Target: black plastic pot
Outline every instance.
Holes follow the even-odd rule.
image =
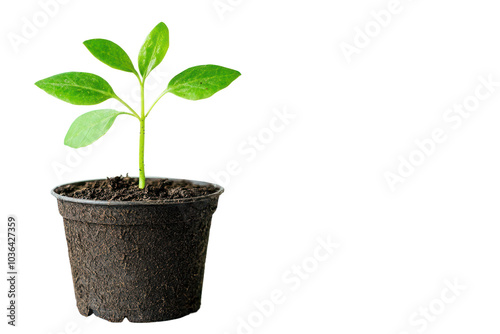
[[[206,254],[212,215],[216,210],[219,196],[225,190],[217,185],[217,192],[205,196],[160,203],[150,202],[130,202],[81,200],[59,195],[57,186],[51,193],[58,199],[59,211],[63,217],[78,311],[85,316],[94,315],[113,322],[121,322],[125,318],[132,322],[146,322],[161,321],[178,318],[197,311],[200,307]],[[203,182],[189,181],[196,184],[209,185]]]

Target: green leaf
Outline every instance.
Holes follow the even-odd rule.
[[[177,75],[169,82],[167,91],[172,93],[180,97],[191,100],[198,100],[207,98],[219,91],[225,88],[241,75],[240,72],[227,68],[215,65],[202,65],[190,68]]]
[[[81,72],[67,72],[50,77],[39,81],[35,83],[35,84],[49,94],[66,102],[77,105],[95,105],[107,100],[116,96],[111,87],[103,78],[93,74]]]
[[[139,70],[143,78],[146,78],[153,69],[161,63],[164,58],[169,47],[169,32],[167,27],[165,23],[161,22],[153,29],[147,37],[143,45],[140,50],[138,60]]]
[[[113,124],[117,116],[121,114],[127,114],[125,113],[110,109],[100,109],[102,110],[97,110],[86,113],[77,118],[72,124],[65,138],[64,143],[66,145],[73,148],[78,148],[87,146],[93,143],[105,134]]]
[[[137,73],[132,62],[130,58],[124,50],[119,46],[113,42],[105,39],[92,39],[86,41],[83,43],[92,54],[98,59],[102,62],[111,67],[115,69],[133,73]]]

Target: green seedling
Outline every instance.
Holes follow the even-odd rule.
[[[129,111],[120,111],[109,109],[103,109],[91,111],[80,116],[72,124],[65,138],[64,144],[73,148],[78,148],[88,146],[104,135],[110,128],[118,116],[127,115],[137,118],[140,123],[139,154],[139,188],[144,189],[146,179],[144,165],[145,122],[152,109],[165,94],[170,93],[189,100],[198,100],[207,98],[225,88],[241,75],[238,71],[215,65],[202,65],[189,68],[172,78],[167,87],[146,111],[145,106],[144,90],[146,78],[163,60],[169,47],[169,30],[163,22],[157,25],[149,34],[140,50],[138,58],[138,72],[127,53],[118,45],[108,40],[102,39],[94,39],[83,42],[88,50],[99,60],[112,68],[132,73],[137,77],[140,85],[141,95],[140,112],[137,112],[124,101],[116,95],[109,83],[101,77],[94,74],[81,72],[69,72],[56,75],[36,82],[37,86],[56,98],[75,105],[97,105],[113,97],[126,107]]]

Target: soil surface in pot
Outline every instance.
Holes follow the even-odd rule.
[[[124,177],[120,176],[103,180],[91,181],[76,185],[69,184],[56,189],[56,192],[61,195],[74,198],[90,200],[113,201],[132,201],[153,202],[169,201],[177,199],[190,198],[208,195],[216,192],[218,189],[210,185],[200,185],[182,180],[158,179],[147,179],[145,189],[138,189],[138,178]]]

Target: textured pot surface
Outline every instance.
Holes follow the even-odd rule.
[[[79,200],[57,195],[57,188],[52,192],[58,199],[59,211],[63,217],[76,298],[78,308],[81,314],[87,316],[93,313],[97,316],[113,322],[119,322],[126,318],[132,322],[148,322],[175,319],[196,311],[200,308],[205,261],[212,215],[216,211],[218,199],[223,189],[217,185],[218,192],[201,197],[164,203],[138,202],[110,202]]]

